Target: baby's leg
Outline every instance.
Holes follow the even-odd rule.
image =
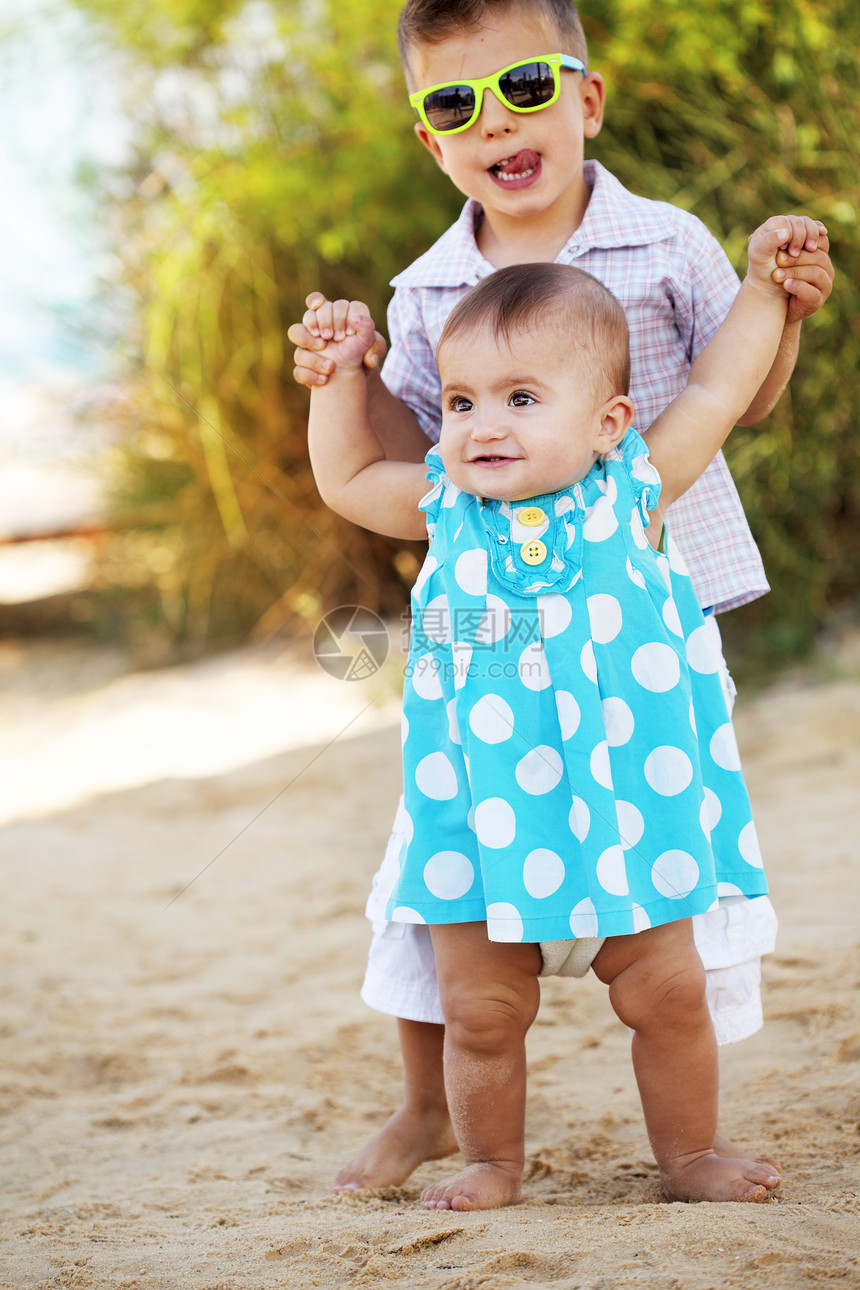
[[[420,1163],[453,1154],[458,1148],[448,1113],[443,1066],[444,1025],[398,1018],[398,1031],[404,1070],[404,1096],[402,1104],[382,1127],[338,1173],[333,1190],[337,1192],[400,1185]]]
[[[771,1166],[742,1157],[723,1158],[714,1151],[717,1122],[718,1084],[717,1047],[705,997],[704,973],[688,919],[627,936],[608,938],[592,965],[599,979],[610,986],[610,999],[619,1018],[633,1030],[633,1060],[649,1137],[660,1171],[664,1195],[670,1201],[764,1201],[781,1179]]]
[[[538,945],[489,942],[485,922],[432,927],[440,990],[445,1016],[445,1077],[452,1124],[467,1168],[455,1177],[425,1190],[421,1200],[428,1208],[464,1210],[491,1208],[513,1203],[519,1198],[524,1161],[524,1128],[526,1079],[525,1036],[538,1010],[540,953]]]

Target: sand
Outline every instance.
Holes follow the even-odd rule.
[[[387,835],[399,781],[396,682],[389,673],[354,685],[333,681],[294,657],[258,649],[164,672],[132,673],[120,652],[7,644],[0,648],[2,934],[2,1226],[0,1287],[200,1290],[399,1286],[452,1290],[748,1287],[859,1286],[860,871],[854,859],[860,823],[860,668],[784,681],[738,707],[738,731],[781,927],[778,951],[765,962],[765,1030],[723,1053],[723,1125],[749,1147],[778,1153],[786,1182],[768,1205],[670,1205],[661,1200],[633,1086],[627,1038],[596,981],[549,981],[529,1045],[528,1175],[522,1203],[507,1210],[472,1214],[426,1213],[417,1202],[421,1186],[445,1175],[451,1163],[424,1165],[403,1188],[336,1198],[327,1189],[339,1166],[397,1104],[400,1078],[393,1026],[357,998],[369,932],[362,916],[366,888]]]

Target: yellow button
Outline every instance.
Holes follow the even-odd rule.
[[[546,517],[545,512],[536,506],[523,509],[517,513],[517,518],[522,525],[529,527],[537,527],[545,521]]]
[[[521,555],[524,562],[529,565],[537,565],[542,563],[546,559],[547,553],[547,549],[544,543],[540,539],[536,539],[522,545],[521,550]]]

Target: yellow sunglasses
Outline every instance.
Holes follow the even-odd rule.
[[[491,89],[504,105],[514,112],[530,113],[549,106],[559,98],[561,69],[565,68],[585,73],[585,65],[579,60],[568,55],[552,54],[516,63],[482,79],[457,81],[438,85],[410,94],[409,101],[429,131],[437,135],[448,135],[468,129],[480,115],[484,90]]]

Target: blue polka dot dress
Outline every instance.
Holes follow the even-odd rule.
[[[459,490],[445,475],[436,448],[426,455],[432,489],[422,501],[431,544],[412,597],[412,633],[404,693],[404,801],[410,825],[388,914],[392,921],[436,924],[486,920],[490,940],[533,942],[627,934],[704,912],[724,898],[765,894],[767,887],[736,745],[718,674],[719,663],[685,567],[670,542],[661,554],[646,541],[645,526],[661,484],[641,437],[633,430],[580,481],[563,492],[511,503],[480,499]]]

